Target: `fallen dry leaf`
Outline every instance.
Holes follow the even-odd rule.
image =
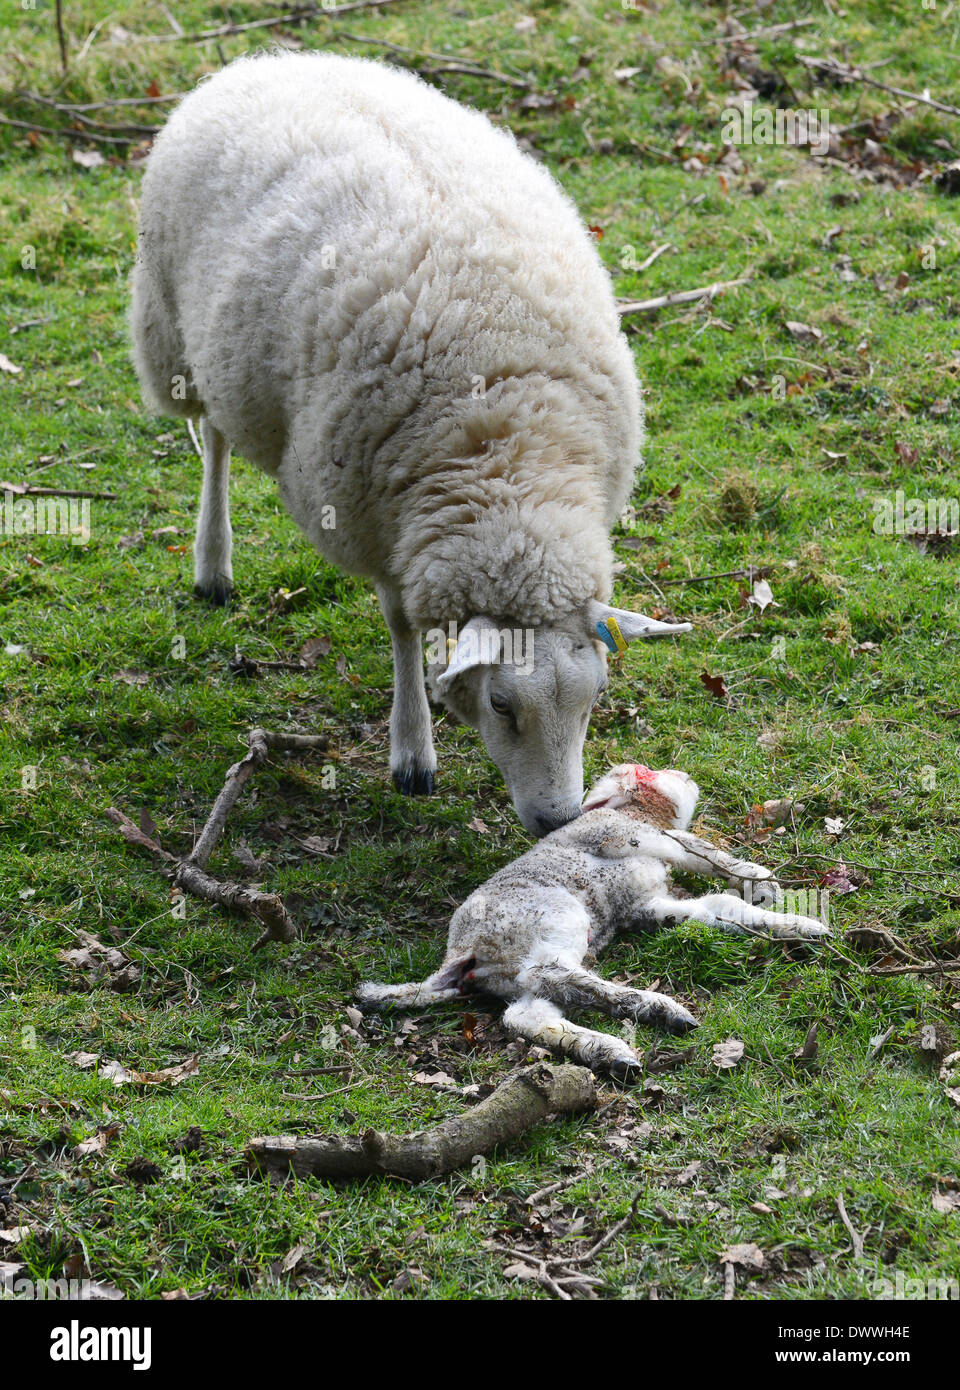
[[[442,1071],[435,1072],[437,1073],[417,1072],[413,1078],[415,1083],[423,1085],[433,1086],[439,1089],[458,1089],[458,1085],[451,1076]]]
[[[7,1228],[0,1228],[0,1244],[11,1246],[18,1244],[32,1232],[36,1227],[29,1225],[18,1225],[18,1226]]]
[[[321,657],[328,655],[331,649],[331,642],[329,636],[321,635],[305,642],[299,652],[299,659],[308,669],[312,669]]]
[[[109,1079],[118,1087],[126,1084],[147,1085],[176,1085],[199,1070],[199,1054],[195,1054],[184,1062],[158,1071],[140,1072],[127,1068],[117,1060],[105,1059],[101,1064],[99,1054],[78,1052],[66,1055],[66,1059],[83,1069],[90,1069],[99,1063],[98,1074],[105,1079]]]
[[[785,326],[790,334],[799,341],[810,343],[822,341],[823,336],[822,331],[815,327],[798,321],[786,321]]]
[[[767,580],[761,579],[754,583],[752,592],[748,597],[747,602],[756,607],[762,613],[771,605],[778,606],[774,601],[771,586]]]
[[[86,169],[90,169],[103,166],[107,162],[102,154],[96,150],[85,150],[73,149],[72,154],[73,162]]]
[[[705,669],[701,673],[699,678],[701,682],[714,697],[719,699],[723,699],[728,695],[729,691],[727,686],[723,677],[712,675]]]
[[[106,946],[93,934],[80,929],[77,933],[80,947],[58,952],[58,959],[77,975],[89,989],[106,980],[116,992],[126,992],[134,988],[140,978],[141,973],[139,967],[128,960],[118,949]]]
[[[14,363],[4,354],[0,352],[0,371],[10,374],[21,374],[22,368]]]
[[[97,1129],[95,1134],[80,1142],[73,1150],[74,1157],[79,1158],[93,1156],[102,1157],[106,1151],[108,1145],[120,1132],[121,1128],[120,1124],[110,1124]]]
[[[746,1243],[728,1247],[718,1255],[719,1263],[736,1265],[759,1273],[763,1271],[765,1266],[765,1257],[763,1252],[756,1244]]]
[[[743,1057],[745,1046],[742,1041],[731,1038],[724,1042],[715,1044],[713,1048],[712,1059],[713,1064],[721,1070],[734,1068]]]

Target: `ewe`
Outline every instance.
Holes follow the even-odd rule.
[[[637,637],[688,629],[609,609],[612,555],[608,532],[630,493],[641,440],[641,397],[607,274],[571,201],[509,135],[411,76],[373,62],[319,54],[271,55],[235,61],[185,97],[155,142],[144,179],[131,320],[136,365],[146,399],[159,411],[202,419],[203,479],[195,551],[196,588],[213,602],[224,602],[232,587],[228,473],[231,446],[274,476],[289,513],[326,560],[374,582],[391,636],[395,676],[390,765],[397,785],[407,793],[430,792],[436,765],[423,672],[422,632],[441,630],[461,639],[451,659],[437,642],[431,676],[438,699],[481,732],[527,830],[542,835],[577,815],[582,792],[582,750],[591,708],[605,683],[606,649]],[[525,632],[524,668],[504,660],[503,633]]]
[[[412,1009],[480,990],[511,1001],[502,1019],[507,1028],[537,1044],[566,1052],[587,1065],[627,1075],[643,1066],[637,1055],[622,1039],[568,1022],[560,1008],[599,1008],[617,1017],[657,1023],[676,1033],[698,1026],[693,1016],[669,996],[609,982],[587,967],[620,928],[646,929],[687,918],[735,932],[754,927],[773,937],[814,938],[830,934],[824,925],[807,916],[769,911],[729,892],[679,899],[670,892],[670,866],[725,879],[730,887],[760,881],[775,889],[770,870],[735,858],[687,830],[700,792],[690,776],[677,770],[654,772],[641,765],[627,764],[614,767],[587,795],[580,818],[550,834],[526,854],[494,875],[465,901],[451,919],[446,957],[439,970],[421,983],[360,985],[357,998],[365,1008],[387,1003]]]

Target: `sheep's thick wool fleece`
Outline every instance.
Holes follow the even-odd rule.
[[[398,584],[412,625],[424,628],[481,613],[535,626],[611,593],[610,531],[629,494],[641,443],[642,411],[633,362],[620,328],[610,281],[572,202],[507,133],[407,74],[368,61],[327,55],[285,54],[239,60],[203,83],[181,103],[156,141],[145,176],[133,315],[142,339],[136,361],[147,396],[161,409],[187,415],[202,409],[237,449],[276,476],[288,506],[320,553],[349,571]],[[175,378],[186,378],[183,399],[170,399]]]

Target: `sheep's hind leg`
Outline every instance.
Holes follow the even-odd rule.
[[[394,670],[394,699],[390,720],[390,764],[394,785],[405,795],[430,795],[433,791],[437,762],[432,741],[431,717],[425,687],[421,635],[409,626],[398,596],[391,590],[378,586],[377,592],[391,638]]]
[[[540,1047],[562,1052],[592,1069],[608,1070],[623,1079],[642,1070],[643,1062],[625,1041],[610,1035],[582,1027],[567,1020],[556,1005],[546,999],[527,994],[509,1005],[503,1016],[504,1027]]]
[[[215,605],[221,606],[228,601],[233,591],[232,572],[232,533],[229,515],[229,444],[223,435],[204,417],[201,423],[203,454],[203,478],[194,549],[195,592]]]
[[[689,1011],[669,996],[658,992],[638,989],[606,980],[593,972],[580,967],[573,968],[550,962],[529,967],[519,979],[522,985],[548,997],[561,1006],[580,1008],[598,1008],[618,1018],[628,1018],[641,1023],[658,1025],[673,1033],[683,1033],[698,1026],[697,1021]]]

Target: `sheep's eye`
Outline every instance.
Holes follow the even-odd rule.
[[[499,694],[492,693],[490,697],[491,708],[500,715],[508,715],[510,711],[509,701]]]

